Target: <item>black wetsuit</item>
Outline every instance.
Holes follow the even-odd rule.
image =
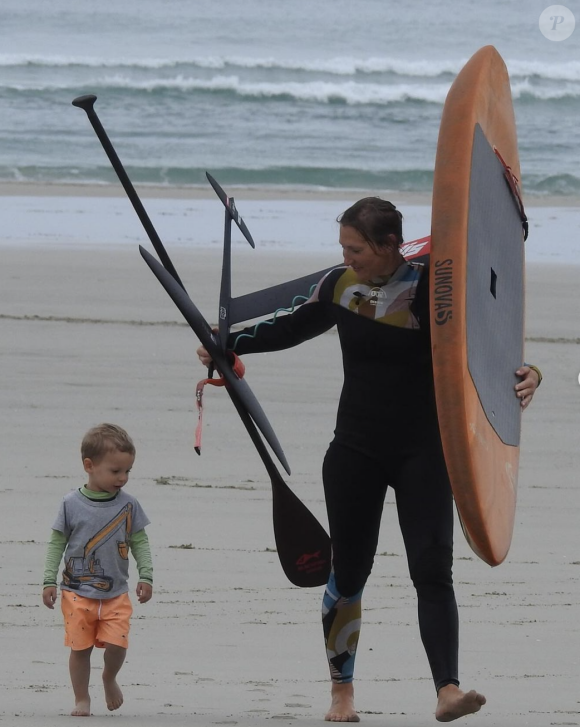
[[[360,615],[360,595],[373,566],[386,488],[393,487],[411,577],[417,590],[420,631],[437,689],[449,683],[458,684],[458,619],[452,581],[453,500],[442,452],[434,399],[429,332],[428,269],[405,264],[389,280],[360,285],[350,269],[337,268],[320,283],[315,299],[289,315],[278,317],[272,325],[261,325],[230,336],[229,345],[239,354],[289,348],[322,333],[337,324],[344,364],[344,382],[338,409],[335,436],[324,458],[323,477],[333,554],[333,572],[325,596],[323,621],[332,679],[337,682],[352,681],[358,632],[353,624]],[[353,609],[340,615],[339,608]]]

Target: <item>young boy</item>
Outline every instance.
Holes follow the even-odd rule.
[[[120,708],[124,697],[115,679],[125,659],[128,643],[129,622],[132,610],[128,594],[128,554],[129,548],[136,560],[139,576],[136,592],[139,603],[146,603],[152,596],[152,563],[148,539],[144,529],[150,522],[136,499],[123,491],[135,458],[135,447],[129,436],[121,427],[110,424],[101,424],[88,431],[81,444],[83,467],[88,476],[87,485],[64,496],[54,525],[47,552],[44,577],[43,603],[52,610],[57,599],[57,573],[64,552],[65,564],[61,585],[61,606],[65,623],[65,646],[71,646],[69,669],[75,700],[74,716],[90,716],[90,659],[93,647],[104,648],[104,666],[102,676],[107,707],[111,711]]]

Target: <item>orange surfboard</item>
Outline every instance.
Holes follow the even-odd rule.
[[[515,179],[520,177],[516,130],[509,79],[504,62],[493,46],[485,46],[474,55],[456,77],[445,102],[438,141],[434,179],[430,270],[431,330],[436,400],[444,452],[459,517],[467,540],[475,553],[491,566],[501,563],[509,551],[514,524],[519,456],[521,408],[513,389],[518,380],[514,373],[523,363],[524,333],[524,261],[523,208]]]

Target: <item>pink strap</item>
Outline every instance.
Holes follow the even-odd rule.
[[[196,389],[196,403],[198,411],[198,421],[195,433],[195,441],[194,448],[197,454],[201,455],[202,422],[203,424],[203,393],[206,384],[217,386],[228,386],[223,376],[221,375],[217,378],[206,378],[198,382]],[[229,352],[228,356],[232,357],[233,361],[232,369],[238,378],[243,379],[245,372],[245,367],[240,358],[234,352]]]

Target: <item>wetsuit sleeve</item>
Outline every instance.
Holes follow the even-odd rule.
[[[129,536],[129,544],[132,554],[135,559],[139,576],[139,582],[144,582],[153,585],[153,569],[151,553],[149,542],[145,529],[143,529]]]
[[[65,550],[67,542],[67,538],[64,533],[53,529],[51,535],[47,548],[45,562],[43,583],[43,587],[57,586],[57,577],[59,566]]]
[[[236,354],[253,353],[282,350],[293,347],[313,338],[329,330],[336,322],[333,303],[317,301],[304,304],[291,314],[278,317],[230,334],[227,345],[230,350],[234,350]]]

